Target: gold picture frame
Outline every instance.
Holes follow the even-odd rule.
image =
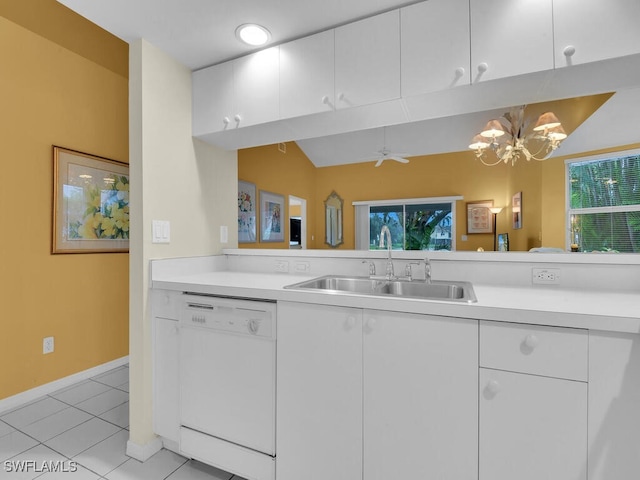
[[[77,253],[125,253],[129,251],[129,166],[125,163],[53,145],[53,215],[52,254]]]

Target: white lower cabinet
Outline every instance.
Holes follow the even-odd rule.
[[[477,416],[478,326],[477,321],[282,302],[278,304],[277,405],[277,460],[276,473],[278,480],[352,479],[427,478],[461,480],[477,478]]]
[[[178,362],[179,340],[178,314],[179,292],[152,290],[152,314],[153,318],[152,329],[153,340],[152,345],[153,360],[152,364],[153,386],[153,429],[155,433],[163,438],[164,446],[173,450],[177,450],[179,434],[179,379]]]
[[[587,480],[587,400],[588,332],[584,330],[482,321],[480,325],[480,376],[479,388],[480,410],[479,437],[479,480]]]
[[[587,452],[587,383],[560,379],[480,368],[480,445],[479,480],[586,480]]]

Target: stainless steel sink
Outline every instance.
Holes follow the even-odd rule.
[[[436,281],[428,282],[417,280],[412,281],[398,279],[390,280],[365,277],[352,277],[329,275],[283,287],[292,289],[335,292],[406,298],[418,298],[432,300],[439,300],[472,303],[477,301],[471,283],[467,282],[450,282]]]

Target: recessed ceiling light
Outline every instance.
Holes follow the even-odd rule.
[[[255,24],[242,24],[236,30],[236,37],[243,42],[252,46],[258,46],[265,45],[271,38],[271,34],[265,27]]]

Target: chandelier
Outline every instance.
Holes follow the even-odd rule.
[[[520,159],[542,161],[549,158],[567,136],[560,122],[553,112],[543,113],[538,119],[531,132],[524,134],[529,125],[524,116],[525,105],[513,108],[498,119],[490,120],[482,131],[473,138],[469,148],[475,151],[476,156],[484,165],[493,166],[502,162],[506,164],[510,162],[512,166]]]

